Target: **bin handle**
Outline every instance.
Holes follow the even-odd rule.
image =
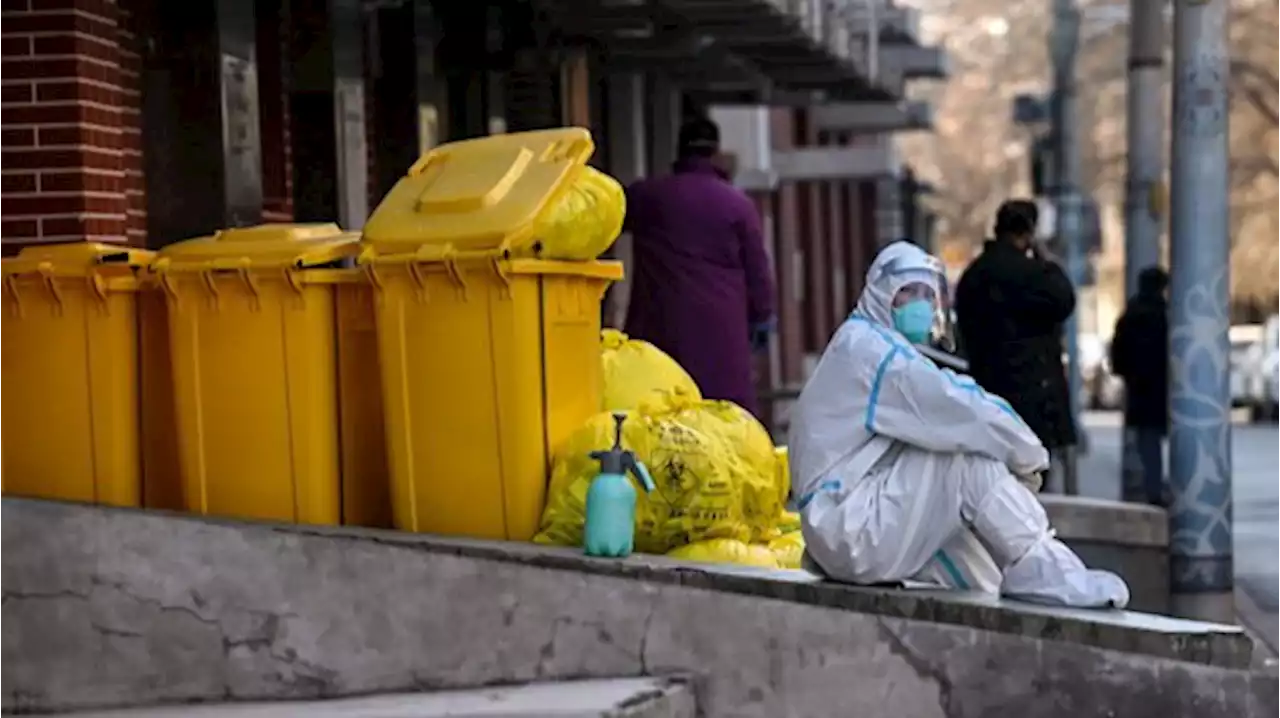
[[[247,257],[242,256],[240,257],[221,257],[210,260],[206,265],[209,270],[214,271],[243,271],[248,269],[252,264],[251,260]]]
[[[220,303],[220,294],[212,271],[200,272],[202,282],[209,293],[212,305],[215,309],[219,307]]]
[[[15,275],[6,275],[4,278],[4,288],[7,294],[9,294],[12,300],[12,306],[11,310],[13,315],[18,318],[23,317],[23,310],[21,297],[17,288],[16,279]]]
[[[406,268],[416,287],[419,302],[425,302],[429,301],[429,293],[425,274],[421,263],[415,261],[407,262]]]
[[[100,274],[96,272],[92,272],[86,277],[87,281],[88,287],[97,301],[104,314],[108,311],[106,282]]]
[[[55,305],[55,315],[61,315],[64,307],[64,301],[62,293],[57,284],[57,280],[54,274],[54,265],[48,261],[39,261],[31,270],[13,272],[6,274],[5,281],[6,287],[16,303],[20,301],[16,283],[16,277],[23,274],[34,274],[39,276],[44,286],[49,293]]]
[[[503,299],[511,299],[511,279],[500,257],[495,256],[491,260],[491,266],[502,284],[501,295]]]
[[[376,266],[371,262],[362,264],[364,272],[368,279],[371,286],[376,290],[382,290],[384,285],[381,275],[377,273]]]
[[[179,296],[177,290],[175,281],[169,273],[165,272],[155,272],[161,287],[166,296],[176,307],[178,303]]]
[[[248,269],[243,267],[238,270],[239,275],[251,296],[251,310],[255,312],[261,310],[260,291],[259,286],[252,274]],[[292,277],[288,277],[291,286],[294,281]]]
[[[298,272],[293,269],[284,269],[284,277],[288,285],[296,294],[301,295],[304,293],[304,285]],[[248,279],[248,273],[246,269],[246,281],[253,281]],[[255,290],[256,293],[256,285]]]
[[[443,262],[450,277],[456,283],[460,297],[466,302],[468,295],[468,286],[463,272],[457,260],[456,253],[452,251],[448,251],[445,256]]]
[[[420,245],[413,253],[414,258],[420,262],[436,262],[443,261],[457,254],[455,247],[450,243],[442,245],[430,244]]]
[[[473,260],[486,260],[492,257],[506,258],[509,253],[504,248],[498,251],[490,250],[459,250],[451,243],[441,245],[431,244],[420,245],[412,254],[417,261],[425,263],[433,263],[446,262],[451,259],[460,261]]]
[[[44,284],[56,306],[55,314],[60,316],[63,312],[64,306],[63,297],[54,275],[54,268],[51,262],[44,261],[39,263],[37,267],[37,272],[41,275]]]

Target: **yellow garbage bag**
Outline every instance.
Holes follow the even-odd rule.
[[[648,342],[630,339],[624,332],[605,328],[602,332],[602,360],[604,384],[603,409],[607,411],[617,411],[638,409],[646,405],[664,405],[678,392],[693,401],[701,401],[701,394],[693,380],[683,368],[669,356]]]
[[[791,485],[790,481],[788,448],[785,446],[779,446],[774,449],[777,482],[779,489],[782,493],[784,503],[789,499]]]
[[[780,567],[786,569],[800,569],[805,548],[802,532],[798,530],[782,533],[784,534],[768,542],[768,547]]]
[[[540,256],[547,259],[584,261],[595,259],[605,252],[616,240],[622,229],[626,202],[624,189],[615,179],[589,166],[578,168],[578,174],[560,194],[552,200],[534,222],[534,235],[541,244]]]
[[[801,518],[799,512],[783,511],[778,520],[776,526],[780,534],[784,534],[801,531]]]
[[[727,563],[768,568],[779,568],[778,562],[769,546],[760,544],[751,544],[731,539],[712,539],[691,543],[677,548],[667,553],[668,557],[684,560],[715,563]]]
[[[728,401],[714,401],[688,402],[677,397],[674,403],[681,422],[700,432],[719,437],[731,452],[746,466],[741,485],[743,519],[752,527],[752,541],[767,541],[777,536],[776,526],[778,518],[784,511],[787,498],[787,487],[779,487],[773,443],[767,431],[749,412]]]
[[[648,412],[630,412],[623,428],[623,445],[645,464],[657,488],[647,495],[638,484],[635,547],[639,552],[663,554],[675,547],[711,538],[750,540],[754,530],[745,513],[744,487],[760,483],[757,476],[717,433],[710,433],[702,427],[717,427],[716,421],[703,418],[697,406]],[[536,543],[571,546],[581,546],[587,490],[601,468],[589,453],[613,446],[614,422],[608,411],[594,417],[568,439],[557,453],[539,533],[533,538]],[[752,522],[772,524],[777,513],[766,518],[751,517]]]

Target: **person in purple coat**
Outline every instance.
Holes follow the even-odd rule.
[[[707,118],[686,121],[678,135],[678,158],[671,174],[639,181],[627,189],[627,211],[624,229],[633,236],[633,278],[625,330],[631,337],[648,341],[674,358],[693,377],[705,398],[731,401],[758,416],[753,374],[753,352],[764,348],[774,327],[775,291],[772,270],[764,245],[757,208],[750,198],[734,187],[715,161],[720,149],[718,126]]]

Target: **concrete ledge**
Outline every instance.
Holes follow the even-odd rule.
[[[689,681],[678,678],[631,678],[626,679],[573,681],[426,693],[407,693],[318,701],[235,703],[197,706],[185,705],[59,714],[79,718],[276,718],[285,714],[315,718],[697,718],[696,700]]]
[[[546,551],[533,546],[449,540],[389,532],[313,529],[234,523],[34,501],[3,501],[3,650],[5,710],[30,712],[230,700],[292,700],[615,676],[697,674],[699,708],[705,715],[1020,716],[1043,718],[1187,715],[1239,718],[1276,715],[1276,677],[1238,669],[1249,661],[1250,642],[1239,629],[1131,614],[1055,611],[982,597],[855,588],[824,583],[803,572],[704,571],[658,559],[596,562],[571,551]]]
[[[479,541],[387,531],[290,526],[273,528],[278,531],[321,536],[361,538],[382,543],[471,558],[517,563],[521,565],[604,575],[656,584],[679,585],[891,617],[935,622],[1035,638],[1044,638],[1189,662],[1237,668],[1248,666],[1253,644],[1240,627],[1161,617],[1126,611],[1096,611],[1044,607],[987,595],[925,590],[900,590],[831,583],[804,571],[774,570],[683,562],[639,553],[623,561],[588,558],[579,551],[518,543]]]
[[[1043,494],[1039,497],[1059,538],[1066,540],[1076,539],[1129,546],[1168,549],[1168,518],[1165,509],[1141,504],[1112,501],[1084,497]]]
[[[1042,494],[1040,499],[1058,536],[1091,567],[1113,571],[1122,576],[1130,586],[1132,609],[1153,613],[1166,614],[1171,611],[1167,513],[1162,509],[1140,504],[1049,494]]]

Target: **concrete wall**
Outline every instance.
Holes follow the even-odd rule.
[[[1070,717],[1274,716],[1277,680],[1244,670],[1250,643],[1235,629],[1119,613],[1058,612],[977,599],[814,584],[806,573],[716,575],[658,560],[592,561],[572,551],[547,551],[526,545],[452,541],[387,532],[341,531],[208,522],[146,513],[5,499],[3,519],[3,708],[30,711],[197,701],[309,698],[545,680],[690,672],[698,675],[699,704],[708,716]]]
[[[1170,590],[1167,513],[1162,509],[1145,505],[1079,497],[1045,494],[1040,497],[1058,537],[1079,554],[1089,567],[1114,571],[1128,582],[1131,592],[1131,609],[1151,613],[1168,614],[1170,610]]]

